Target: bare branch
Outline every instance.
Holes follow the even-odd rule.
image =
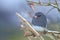
[[[54,8],[51,8],[51,10],[50,8],[46,14],[48,15],[48,13],[52,11]]]
[[[20,19],[27,27],[27,28],[37,36],[40,36],[40,34],[34,29],[32,27],[27,21],[27,20],[22,17],[19,13],[16,13],[16,14]]]
[[[39,1],[39,2],[27,1],[30,6],[32,9],[34,12],[35,8],[32,6],[53,6],[53,7],[58,9],[59,13],[60,12],[60,8],[58,6],[59,3],[57,3],[57,0],[55,0],[55,3],[51,3],[50,0],[49,1],[48,3],[44,2],[42,2],[44,3],[40,2],[40,0]],[[30,5],[30,4],[31,4],[32,5]]]

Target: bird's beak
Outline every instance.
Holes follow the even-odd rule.
[[[37,18],[37,16],[34,16],[34,18]]]

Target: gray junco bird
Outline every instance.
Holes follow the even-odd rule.
[[[41,12],[37,12],[37,14],[36,12],[32,19],[32,27],[37,31],[41,31],[41,32],[45,30],[47,23],[47,19],[45,15]]]
[[[32,19],[32,25],[31,26],[37,31],[43,32],[45,30],[47,22],[47,18],[46,17],[43,13],[39,12],[35,13],[35,14]],[[26,31],[24,34],[24,36],[33,35],[35,38],[36,35],[32,33],[33,34],[28,34],[30,33]]]

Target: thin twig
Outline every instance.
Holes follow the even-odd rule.
[[[48,15],[48,13],[52,11],[54,8],[51,8],[51,10],[50,8],[46,14]]]

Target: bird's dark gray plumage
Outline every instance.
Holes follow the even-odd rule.
[[[41,12],[39,12],[35,13],[35,15],[33,16],[32,20],[32,24],[35,26],[37,26],[46,27],[47,21],[47,19],[45,15]],[[37,16],[37,18],[34,17],[35,16]]]

